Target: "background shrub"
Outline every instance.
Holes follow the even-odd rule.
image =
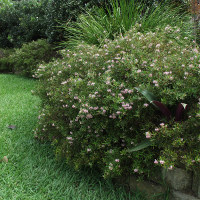
[[[13,67],[11,63],[9,61],[9,56],[15,51],[12,49],[0,49],[0,72],[5,72],[3,73],[7,72],[11,72],[13,71]]]
[[[1,0],[0,4],[1,8],[1,10],[4,6],[8,5],[12,5],[12,1],[10,0]]]
[[[37,39],[46,37],[45,35],[46,25],[44,21],[44,12],[42,8],[40,3],[36,0],[31,0],[27,1],[25,0],[21,0],[23,1],[19,1],[13,2],[12,6],[7,6],[3,8],[5,9],[0,9],[0,46],[4,48],[5,47],[21,47],[23,43],[29,42],[33,40],[37,40]]]
[[[99,4],[103,1],[85,0],[73,0],[69,1],[63,0],[22,0],[18,1],[13,1],[10,3],[2,4],[4,5],[0,10],[0,48],[13,47],[21,47],[25,43],[30,42],[33,40],[44,38],[48,40],[51,43],[59,41],[63,39],[63,34],[64,30],[58,27],[62,23],[66,23],[70,21],[74,21],[78,15],[82,12],[84,7],[90,7]]]
[[[9,62],[13,67],[14,65],[14,71],[22,74],[26,76],[32,76],[32,73],[37,69],[37,65],[43,62],[47,62],[46,63],[50,61],[57,55],[52,46],[45,40],[39,39],[41,40],[34,41],[30,43],[26,44],[23,44],[22,48],[18,49],[15,49],[15,52],[8,57],[9,61]]]
[[[64,39],[64,30],[60,27],[59,29],[59,26],[63,23],[68,24],[69,21],[75,21],[77,17],[80,13],[84,12],[84,8],[86,7],[88,8],[94,5],[99,5],[104,1],[86,0],[73,0],[69,1],[63,0],[46,0],[42,1],[42,8],[44,9],[45,13],[44,17],[47,25],[47,28],[45,32],[47,38],[50,43],[60,41]]]
[[[104,177],[120,175],[130,173],[135,173],[148,175],[156,171],[160,165],[171,168],[181,165],[190,168],[198,166],[200,151],[198,125],[199,127],[199,96],[200,92],[199,79],[200,62],[199,49],[187,37],[181,38],[181,28],[167,26],[163,28],[159,28],[154,32],[140,33],[140,26],[136,26],[123,36],[119,36],[112,41],[107,39],[102,48],[82,43],[74,51],[62,50],[63,58],[47,65],[41,65],[35,76],[41,79],[37,92],[44,104],[39,117],[38,125],[35,131],[35,137],[51,141],[55,148],[56,157],[65,159],[77,169],[83,166],[98,167],[103,171]],[[189,112],[185,115],[185,120],[179,123],[174,122],[174,118],[169,121],[138,92],[135,87],[148,90],[155,94],[159,100],[172,110],[181,102],[189,105]],[[137,151],[128,151],[145,140],[153,141],[153,146]]]

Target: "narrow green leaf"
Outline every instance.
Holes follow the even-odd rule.
[[[148,147],[152,145],[152,143],[150,140],[146,140],[142,142],[133,148],[127,151],[129,152],[133,152],[141,150]]]
[[[151,103],[154,101],[158,100],[157,99],[155,95],[147,90],[143,90],[137,87],[134,88],[139,92]]]

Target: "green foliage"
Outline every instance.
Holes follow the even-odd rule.
[[[139,89],[141,88],[136,87],[135,89],[139,92],[151,103],[156,100],[157,100],[157,99],[154,94],[153,95],[150,91],[144,90]]]
[[[47,28],[45,32],[46,36],[47,37],[49,42],[56,42],[61,41],[64,37],[64,30],[61,28],[58,27],[63,23],[66,23],[70,21],[75,21],[77,16],[82,12],[84,7],[91,7],[88,5],[92,4],[94,5],[98,3],[98,1],[90,0],[72,0],[68,1],[64,0],[44,0],[41,5],[45,12],[45,22],[47,26]]]
[[[56,52],[54,51],[52,46],[44,40],[38,40],[27,44],[25,44],[19,49],[15,49],[15,52],[8,57],[9,63],[14,67],[14,71],[22,74],[26,76],[32,76],[33,72],[37,69],[38,65],[43,62],[48,62],[52,60],[56,55]]]
[[[62,0],[22,0],[20,1],[13,1],[12,4],[4,4],[3,8],[0,11],[0,47],[4,48],[7,47],[21,47],[23,43],[32,42],[30,41],[45,38],[51,43],[59,41],[63,39],[63,30],[58,27],[62,23],[67,22],[71,20],[73,21],[77,18],[75,17],[80,14],[85,6],[90,7],[94,4],[95,6],[98,2],[91,0],[74,0],[70,1]]]
[[[10,0],[1,0],[0,5],[1,6],[0,9],[4,9],[4,6],[11,5],[12,5],[12,1]]]
[[[188,114],[188,118],[186,121],[179,123],[169,123],[158,127],[150,133],[152,135],[152,139],[155,141],[154,144],[163,150],[160,155],[159,159],[164,161],[164,166],[171,167],[169,168],[176,166],[180,167],[184,166],[188,169],[196,170],[199,166],[200,158],[200,144],[199,146],[200,140],[199,128],[200,126],[200,101],[195,101],[197,102],[190,103],[191,108]]]
[[[23,0],[19,2],[13,2],[12,6],[8,6],[3,9],[0,10],[0,46],[3,47],[21,47],[23,43],[33,41],[31,40],[36,40],[40,38],[44,38],[45,36],[46,25],[44,22],[43,15],[44,17],[44,12],[41,8],[41,4],[36,0],[32,0],[26,1],[27,0]]]
[[[9,72],[13,71],[13,67],[9,61],[9,56],[15,51],[12,49],[0,49],[0,72]]]
[[[145,140],[133,148],[127,151],[130,152],[139,151],[152,145],[152,142],[149,140]]]
[[[104,8],[95,7],[95,8],[87,12],[87,14],[83,14],[78,17],[77,21],[63,26],[66,32],[66,41],[60,43],[68,48],[68,46],[73,47],[79,45],[83,41],[89,44],[102,45],[105,39],[114,39],[115,35],[123,34],[127,31],[138,22],[141,32],[155,31],[157,27],[164,27],[167,25],[175,26],[176,25],[180,27],[182,32],[183,36],[191,37],[192,26],[190,22],[190,16],[185,12],[180,12],[183,7],[174,7],[174,5],[169,3],[169,2],[157,4],[151,4],[147,7],[145,2],[134,0],[131,1],[127,0],[110,0],[108,5]]]
[[[62,157],[76,168],[84,166],[97,166],[104,172],[104,177],[113,176],[129,173],[150,174],[154,172],[159,165],[172,166],[171,159],[167,159],[169,149],[175,165],[179,163],[180,155],[185,155],[189,159],[197,160],[200,152],[198,129],[188,130],[194,124],[198,124],[199,112],[197,108],[200,91],[199,78],[200,60],[199,49],[194,47],[195,44],[186,38],[181,38],[181,30],[177,27],[167,26],[154,32],[141,33],[136,26],[123,36],[119,36],[112,41],[107,39],[102,48],[81,43],[76,50],[62,50],[63,58],[47,65],[41,65],[35,76],[41,79],[37,92],[43,103],[43,109],[40,114],[38,124],[34,135],[42,140],[50,140],[54,146],[57,157]],[[171,110],[180,102],[190,105],[191,119],[188,115],[183,123],[177,124],[174,119],[168,120],[154,107],[149,105],[145,97],[134,88],[137,87],[151,91]],[[174,134],[178,140],[184,137],[184,145],[171,145],[170,150],[165,144],[164,135],[156,133],[162,129],[171,133],[167,135],[169,141],[174,140]],[[126,151],[135,147],[146,138],[153,141],[152,146],[133,152]],[[183,126],[180,132],[175,132],[177,127]],[[154,164],[156,158],[160,164]],[[173,157],[175,152],[177,157]]]

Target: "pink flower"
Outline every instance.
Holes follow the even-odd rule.
[[[151,48],[153,45],[151,42],[148,47]]]
[[[67,81],[65,81],[61,83],[62,85],[67,84]]]
[[[90,152],[92,150],[89,148],[88,147],[87,152]]]
[[[158,44],[157,43],[156,48],[158,48],[162,45]]]
[[[194,67],[191,63],[189,66],[189,68],[193,68]]]
[[[155,80],[153,80],[153,83],[155,84],[159,83]]]
[[[160,125],[162,128],[165,124],[164,123],[160,123]]]
[[[145,102],[144,107],[148,107],[150,105],[146,103]]]
[[[171,74],[169,72],[165,72],[162,74],[166,75]]]
[[[198,53],[198,49],[197,50],[196,48],[192,50],[196,53]]]
[[[113,112],[113,114],[108,117],[110,118],[116,119],[116,116]]]
[[[129,94],[133,93],[133,90],[129,90],[128,92]]]
[[[138,169],[134,169],[134,172],[137,173],[138,171]]]
[[[150,132],[146,132],[146,138],[149,138],[147,139],[151,138],[151,136]]]
[[[115,162],[120,162],[120,160],[119,159],[115,159]]]
[[[114,118],[112,119],[116,119],[116,115],[114,113],[112,117]]]
[[[109,85],[110,85],[110,81],[106,81],[106,84]]]
[[[86,118],[90,119],[94,117],[90,114],[88,114],[87,113]]]
[[[164,164],[165,162],[166,161],[160,160],[160,164]]]
[[[88,113],[88,110],[87,109],[83,109],[82,112],[84,113]]]
[[[155,158],[154,163],[154,164],[158,164],[158,162]]]
[[[108,169],[113,170],[113,167],[111,166],[108,167],[110,168]]]

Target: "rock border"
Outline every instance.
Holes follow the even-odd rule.
[[[200,200],[200,172],[195,172],[187,171],[183,169],[179,168],[175,168],[171,170],[162,169],[162,176],[159,175],[156,177],[149,178],[148,180],[138,180],[138,177],[132,175],[128,177],[121,177],[114,179],[114,182],[121,184],[123,184],[129,191],[133,191],[138,190],[143,192],[147,194],[150,200],[151,199],[157,199],[161,200],[161,196],[165,193],[169,192],[169,200]]]

